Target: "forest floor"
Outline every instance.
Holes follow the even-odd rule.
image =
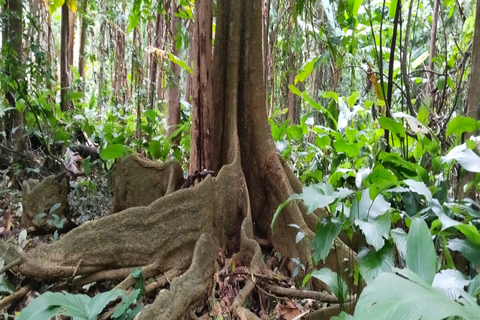
[[[270,247],[263,247],[264,258],[266,265],[276,276],[270,277],[252,274],[244,267],[236,267],[232,265],[226,252],[219,251],[217,259],[217,269],[211,282],[210,292],[203,303],[195,309],[195,314],[202,319],[230,319],[229,310],[234,300],[249,278],[258,277],[255,281],[256,288],[248,300],[247,308],[262,319],[283,319],[287,320],[298,319],[307,314],[326,306],[330,305],[328,301],[332,296],[327,293],[322,293],[295,289],[299,287],[288,275],[289,263]],[[0,197],[0,236],[2,240],[20,246],[25,252],[35,247],[55,242],[63,234],[39,232],[31,233],[21,224],[22,206],[22,191],[3,181]],[[11,315],[16,315],[31,301],[46,291],[58,292],[65,291],[75,294],[85,294],[92,297],[99,293],[113,289],[122,280],[111,280],[95,282],[74,288],[68,279],[58,282],[34,282],[33,288],[17,298],[13,304],[3,306],[2,301],[6,300],[10,294],[16,292],[31,280],[7,270],[4,275],[0,275],[0,294],[3,295],[0,305]],[[69,203],[72,213],[72,221],[78,225],[104,216],[109,212],[112,201],[112,188],[110,176],[96,173],[89,179],[81,177],[70,183]],[[146,294],[136,304],[144,305],[152,303],[160,287]],[[120,301],[116,301],[105,308],[102,319],[107,319]],[[154,279],[145,279],[147,284]],[[164,287],[168,288],[169,280]],[[328,299],[322,301],[322,296]]]

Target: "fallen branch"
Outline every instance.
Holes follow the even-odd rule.
[[[8,270],[12,268],[21,264],[22,264],[23,260],[23,257],[21,257],[17,259],[8,264],[1,269],[0,270],[0,275],[4,273]]]
[[[323,302],[330,303],[340,303],[338,299],[334,296],[329,294],[315,291],[306,290],[302,290],[287,288],[280,287],[275,285],[264,284],[265,289],[271,293],[279,295],[297,298],[304,299],[312,299]]]
[[[36,287],[38,285],[35,283],[31,282],[24,286],[20,288],[20,289],[13,293],[8,296],[4,297],[0,302],[0,310],[6,310],[12,306],[12,305],[18,301],[23,299],[25,295]]]

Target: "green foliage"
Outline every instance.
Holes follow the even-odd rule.
[[[48,292],[45,293],[28,304],[20,313],[16,319],[21,320],[35,319],[42,320],[48,320],[53,317],[60,314],[73,317],[76,319],[89,320],[97,319],[97,317],[110,302],[116,299],[125,292],[122,290],[112,290],[112,291],[101,293],[92,298],[85,295],[78,295],[56,292],[58,293]]]

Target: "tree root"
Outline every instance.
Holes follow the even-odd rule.
[[[210,285],[209,280],[213,277],[216,249],[218,245],[214,239],[209,238],[205,235],[201,235],[195,247],[191,266],[184,274],[179,277],[173,279],[170,286],[170,290],[161,290],[154,303],[145,307],[140,314],[137,315],[136,320],[167,319],[178,319],[183,318],[189,314],[190,308],[203,300]]]
[[[255,289],[255,284],[250,278],[244,286],[237,295],[232,304],[231,309],[234,316],[242,320],[259,320],[261,319],[250,311],[242,306],[245,305],[246,299],[250,296],[251,292]]]
[[[313,299],[321,302],[334,303],[339,303],[339,300],[335,296],[328,294],[315,291],[304,290],[300,290],[288,288],[281,287],[275,285],[265,284],[264,286],[266,290],[270,293],[278,295],[304,299]]]
[[[20,288],[20,289],[13,293],[5,297],[1,300],[0,301],[0,310],[4,311],[11,307],[14,304],[19,301],[23,299],[26,294],[37,287],[38,285],[39,284],[33,282],[29,282],[28,284]]]

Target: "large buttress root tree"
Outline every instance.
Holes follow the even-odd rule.
[[[227,248],[227,252],[235,252],[231,258],[235,266],[246,266],[251,273],[268,273],[257,239],[268,240],[284,257],[297,258],[308,268],[312,268],[309,245],[318,217],[314,214],[308,215],[301,204],[291,203],[284,208],[272,231],[270,226],[274,212],[292,193],[301,191],[302,186],[277,153],[271,135],[265,108],[265,90],[262,73],[261,0],[243,1],[219,0],[213,66],[213,100],[214,126],[212,158],[208,169],[217,172],[215,177],[209,176],[195,187],[179,190],[160,198],[147,207],[134,207],[78,227],[53,244],[33,249],[24,255],[5,244],[1,245],[7,259],[23,261],[17,268],[24,276],[47,280],[69,277],[87,277],[106,270],[123,270],[134,267],[143,267],[146,277],[173,269],[187,270],[172,281],[169,290],[161,290],[154,303],[144,308],[137,319],[174,319],[193,317],[192,309],[205,299],[211,286],[219,248]],[[340,241],[335,241],[335,249],[324,264],[343,275],[347,266],[342,265],[343,261],[353,262],[354,254]],[[243,308],[244,299],[255,286],[248,281],[232,305],[232,314],[243,319],[255,319],[254,315]],[[299,230],[288,226],[295,223],[308,236],[295,245],[295,236]]]

